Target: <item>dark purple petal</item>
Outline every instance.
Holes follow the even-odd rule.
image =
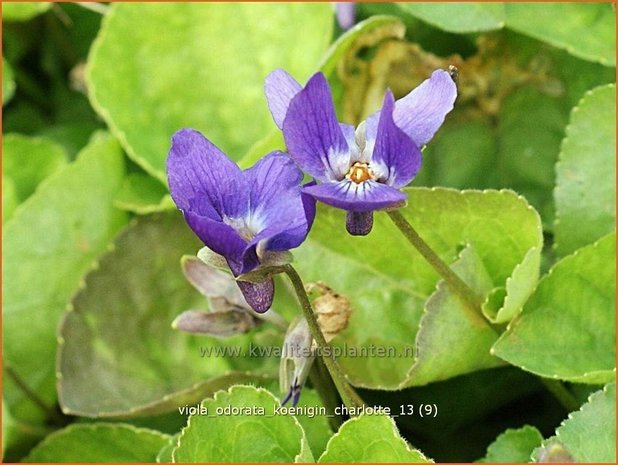
[[[229,266],[235,275],[248,272],[258,266],[259,262],[255,253],[246,253],[247,241],[243,239],[235,229],[228,225],[220,221],[215,220],[190,212],[185,212],[184,216],[187,223],[196,234],[210,249],[226,258]]]
[[[350,153],[348,145],[337,120],[329,86],[323,73],[316,73],[308,82],[304,89],[299,92],[291,101],[283,125],[283,132],[287,148],[290,155],[306,173],[320,180],[328,181],[341,179],[349,169],[350,161]]]
[[[281,129],[291,100],[302,88],[300,84],[288,73],[281,69],[276,69],[267,76],[265,80],[265,93],[270,111],[277,126]]]
[[[324,183],[303,188],[304,192],[325,203],[332,206],[350,211],[354,211],[361,212],[399,206],[405,202],[407,195],[399,190],[389,186],[372,181],[365,181],[359,184],[349,180],[345,180],[335,183]]]
[[[387,90],[380,115],[375,143],[373,150],[371,165],[375,172],[381,174],[384,178],[378,180],[392,187],[400,188],[408,184],[414,177],[420,168],[422,158],[420,150],[409,136],[403,132],[393,121],[394,98],[390,90]]]
[[[348,211],[346,217],[346,229],[349,234],[356,236],[363,236],[369,234],[372,228],[373,224],[373,211],[366,212]]]
[[[245,171],[246,179],[250,188],[250,208],[248,220],[253,230],[257,232],[250,242],[247,249],[258,247],[258,253],[263,250],[282,251],[297,247],[304,241],[315,214],[315,210],[307,199],[303,199],[300,183],[303,176],[297,166],[288,156],[281,152],[272,152],[262,159],[253,167]]]
[[[220,150],[200,133],[192,129],[182,129],[174,134],[170,151],[167,160],[167,173],[171,195],[179,209],[186,213],[191,212],[197,215],[220,220],[223,215],[234,217],[242,217],[248,210],[248,201],[247,190],[240,169]]]
[[[315,218],[316,212],[316,203],[315,199],[311,196],[307,194],[301,189],[301,196],[306,217],[308,230],[311,230]],[[303,185],[303,187],[307,187],[312,186],[317,184],[315,180],[313,180]]]
[[[435,70],[430,78],[426,80],[408,94],[396,102],[393,117],[396,124],[420,147],[426,144],[433,136],[442,124],[446,115],[452,110],[457,94],[457,88],[449,73],[443,70]]]
[[[341,29],[345,30],[349,29],[355,25],[356,19],[356,2],[335,2],[336,13],[337,21]]]
[[[238,286],[248,304],[258,313],[264,313],[271,307],[274,296],[274,282],[272,278],[270,278],[265,281],[260,283],[256,283],[245,281],[237,281]]]

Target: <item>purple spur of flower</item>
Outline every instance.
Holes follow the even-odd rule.
[[[209,249],[224,258],[232,274],[237,277],[255,270],[265,263],[268,256],[297,247],[305,240],[315,215],[315,202],[301,191],[302,173],[290,158],[282,152],[271,152],[250,168],[243,171],[218,148],[198,131],[191,129],[182,129],[174,134],[167,160],[167,174],[171,195],[177,207],[181,210],[188,225]],[[262,313],[270,308],[274,294],[274,285],[272,277],[268,277],[260,283],[237,280],[237,284],[246,300],[256,312]]]
[[[355,25],[356,21],[356,11],[357,7],[356,2],[335,2],[335,10],[337,21],[341,29],[346,30],[351,28]]]
[[[371,115],[357,127],[338,122],[329,85],[323,73],[314,74],[303,89],[285,70],[277,69],[266,78],[265,91],[274,121],[283,132],[289,154],[306,173],[314,177],[319,183],[303,188],[304,192],[327,204],[348,211],[346,226],[351,235],[366,235],[371,231],[374,210],[399,207],[405,203],[407,195],[400,190],[414,178],[420,168],[422,158],[420,148],[430,140],[442,124],[447,113],[451,111],[457,94],[456,85],[447,71],[437,70],[426,80],[404,97],[396,101],[388,89],[381,109]]]

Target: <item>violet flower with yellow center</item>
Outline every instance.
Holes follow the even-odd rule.
[[[401,189],[412,181],[420,168],[422,159],[420,148],[430,140],[443,122],[446,115],[452,108],[457,94],[456,86],[448,72],[441,70],[435,71],[432,76],[397,102],[391,92],[387,91],[381,109],[369,117],[356,128],[337,121],[330,88],[323,73],[314,74],[303,89],[285,70],[275,70],[266,78],[265,91],[274,121],[282,130],[289,154],[305,172],[319,181],[316,185],[304,187],[303,191],[321,202],[347,211],[346,229],[353,235],[365,235],[370,232],[373,222],[373,211],[400,207],[405,204],[407,196]]]

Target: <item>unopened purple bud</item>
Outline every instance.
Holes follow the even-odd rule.
[[[346,228],[349,234],[357,236],[363,236],[368,234],[372,230],[373,222],[373,212],[371,211],[364,212],[348,211],[346,215]]]

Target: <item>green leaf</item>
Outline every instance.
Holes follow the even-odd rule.
[[[11,178],[2,175],[2,223],[4,224],[12,215],[19,202],[16,192],[15,184]]]
[[[498,173],[501,184],[509,186],[528,199],[533,206],[541,213],[545,223],[552,224],[553,214],[552,190],[554,186],[554,166],[560,150],[560,143],[563,138],[567,117],[560,99],[546,94],[532,87],[523,87],[511,93],[504,101],[499,116],[497,131],[498,137]],[[526,115],[525,119],[520,115]]]
[[[343,354],[338,359],[354,385],[377,389],[396,389],[411,381],[407,374],[414,362],[415,341],[425,302],[435,290],[439,277],[399,232],[385,213],[376,212],[373,231],[366,237],[351,237],[345,231],[345,212],[320,205],[316,221],[307,242],[294,251],[296,267],[305,281],[323,281],[352,302],[352,313],[348,327],[332,341]],[[402,211],[419,233],[447,263],[452,263],[466,244],[473,246],[494,287],[506,287],[506,282],[531,249],[540,247],[542,240],[539,215],[521,198],[509,191],[459,191],[441,188],[408,188],[409,203]],[[521,294],[531,293],[535,283],[532,275],[525,278],[517,292]],[[375,350],[378,346],[389,355],[388,362]],[[479,365],[485,365],[489,358],[486,350]],[[453,353],[458,353],[457,347],[452,347]],[[469,359],[468,368],[475,364]],[[324,263],[333,264],[325,268]]]
[[[15,90],[15,82],[12,69],[9,63],[8,63],[3,56],[2,61],[2,106],[6,103],[11,99],[14,94]]]
[[[364,414],[346,421],[328,443],[326,450],[319,459],[318,463],[432,463],[421,452],[413,448],[401,437],[393,420],[388,415]]]
[[[3,2],[2,13],[2,21],[26,21],[48,10],[51,6],[51,2]]]
[[[602,2],[584,3],[569,3],[547,2],[538,3],[528,2],[506,2],[505,6],[506,10],[506,27],[548,43],[556,47],[564,49],[571,54],[580,58],[605,64],[615,66],[616,43],[615,26],[615,13],[611,4]]]
[[[124,175],[124,167],[122,154],[115,140],[106,134],[98,134],[81,153],[76,161],[48,177],[28,200],[22,204],[5,226],[3,233],[3,271],[3,353],[5,366],[10,365],[28,386],[52,406],[56,399],[55,374],[56,331],[61,314],[76,288],[82,275],[126,220],[125,215],[113,208],[111,203]],[[35,422],[40,420],[41,414],[23,395],[8,378],[2,391],[15,418]]]
[[[125,179],[121,188],[114,199],[114,205],[118,208],[136,213],[142,215],[171,209],[175,208],[174,204],[165,187],[160,181],[144,173],[130,173]]]
[[[615,379],[615,232],[594,243],[581,249],[558,262],[541,281],[519,316],[512,321],[492,350],[496,355],[521,368],[541,376],[583,383],[602,383]]]
[[[18,200],[22,202],[31,195],[42,180],[67,164],[67,156],[63,148],[52,141],[39,137],[35,138],[18,134],[5,134],[2,139],[2,175],[10,178],[14,183]]]
[[[276,409],[281,405],[278,399],[265,389],[248,386],[234,386],[227,391],[218,391],[213,398],[204,400],[200,406],[208,413],[192,415],[183,431],[173,452],[174,461],[184,463],[230,462],[234,463],[283,462],[314,461],[303,430],[293,415],[277,413]]]
[[[414,183],[420,185],[419,183],[458,188],[480,188],[491,187],[497,184],[490,174],[495,170],[497,149],[496,144],[495,130],[485,120],[472,120],[468,118],[464,121],[447,121],[431,144],[428,145],[424,151],[423,167]]]
[[[179,434],[171,436],[167,444],[162,447],[157,455],[156,460],[157,463],[173,463],[173,450],[177,444]]]
[[[544,440],[538,429],[532,426],[525,426],[518,429],[509,429],[497,437],[495,441],[488,446],[487,453],[485,457],[479,462],[490,463],[529,463],[532,452]]]
[[[178,314],[190,308],[206,307],[206,300],[190,286],[181,271],[180,258],[185,254],[197,251],[200,244],[177,211],[172,213],[139,217],[115,240],[110,251],[102,257],[94,269],[86,276],[84,284],[74,299],[61,325],[58,355],[59,382],[58,389],[61,405],[65,413],[92,417],[141,416],[173,411],[178,407],[197,402],[216,391],[235,383],[252,381],[261,377],[234,370],[242,361],[242,356],[228,358],[217,352],[207,358],[200,354],[207,348],[222,350],[223,343],[211,338],[190,335],[171,329],[171,323]],[[246,350],[250,337],[236,336],[224,341],[236,350]],[[258,367],[262,359],[253,356],[252,367]]]
[[[3,459],[6,448],[9,443],[10,445],[11,439],[9,436],[11,430],[13,426],[13,420],[11,415],[5,402],[3,397],[2,399],[2,448],[1,450],[2,454],[1,456]]]
[[[610,232],[615,226],[616,182],[615,170],[616,166],[616,110],[615,106],[616,94],[615,83],[597,88],[587,93],[573,110],[560,155],[560,159],[556,167],[557,181],[554,193],[557,215],[555,226],[555,241],[556,250],[559,255],[566,255]]]
[[[503,2],[490,3],[470,2],[463,3],[427,2],[402,2],[397,4],[402,10],[440,29],[451,32],[460,33],[479,32],[500,29],[505,25],[505,7]]]
[[[444,281],[440,281],[436,292],[427,301],[424,313],[420,321],[416,341],[416,359],[408,375],[410,385],[422,385],[481,369],[491,368],[504,364],[501,360],[490,355],[490,349],[498,337],[497,331],[478,313],[478,309],[471,310],[477,313],[473,321],[469,316],[470,309],[466,309],[460,299],[449,288]],[[473,246],[468,246],[462,252],[459,259],[452,265],[452,269],[481,297],[486,296],[493,287],[492,281]]]
[[[126,424],[98,423],[96,424],[79,424],[71,425],[50,435],[35,447],[23,461],[27,462],[48,463],[97,463],[101,462],[134,463],[154,462],[159,451],[170,440],[169,436],[156,431],[143,428],[137,428]]]
[[[237,161],[259,138],[274,126],[263,95],[264,78],[275,68],[284,68],[299,80],[307,78],[314,70],[331,37],[333,24],[331,6],[327,4],[177,3],[143,4],[127,3],[111,5],[90,55],[87,77],[92,103],[121,141],[129,156],[152,175],[165,182],[165,160],[173,133],[186,126],[201,130],[217,145]],[[164,30],[173,30],[174,34],[160,34]]]
[[[401,20],[394,16],[376,15],[358,23],[341,35],[330,47],[325,54],[319,67],[322,72],[328,77],[335,77],[336,68],[346,54],[351,49],[360,41],[366,41],[368,37],[376,36],[381,37],[394,37],[403,38],[405,31],[405,27]]]
[[[610,383],[603,390],[593,393],[579,411],[570,414],[568,418],[558,428],[555,435],[544,442],[543,447],[534,451],[533,457],[537,462],[553,446],[558,446],[560,450],[567,453],[571,458],[567,461],[582,463],[616,463],[616,383]],[[566,462],[565,457],[560,460],[552,460]]]
[[[508,322],[519,312],[530,295],[538,280],[539,276],[541,260],[541,247],[534,247],[528,251],[523,261],[517,265],[511,276],[506,280],[506,289],[499,287],[494,289],[494,293],[491,297],[487,299],[483,308],[483,314],[493,323],[499,324]]]

